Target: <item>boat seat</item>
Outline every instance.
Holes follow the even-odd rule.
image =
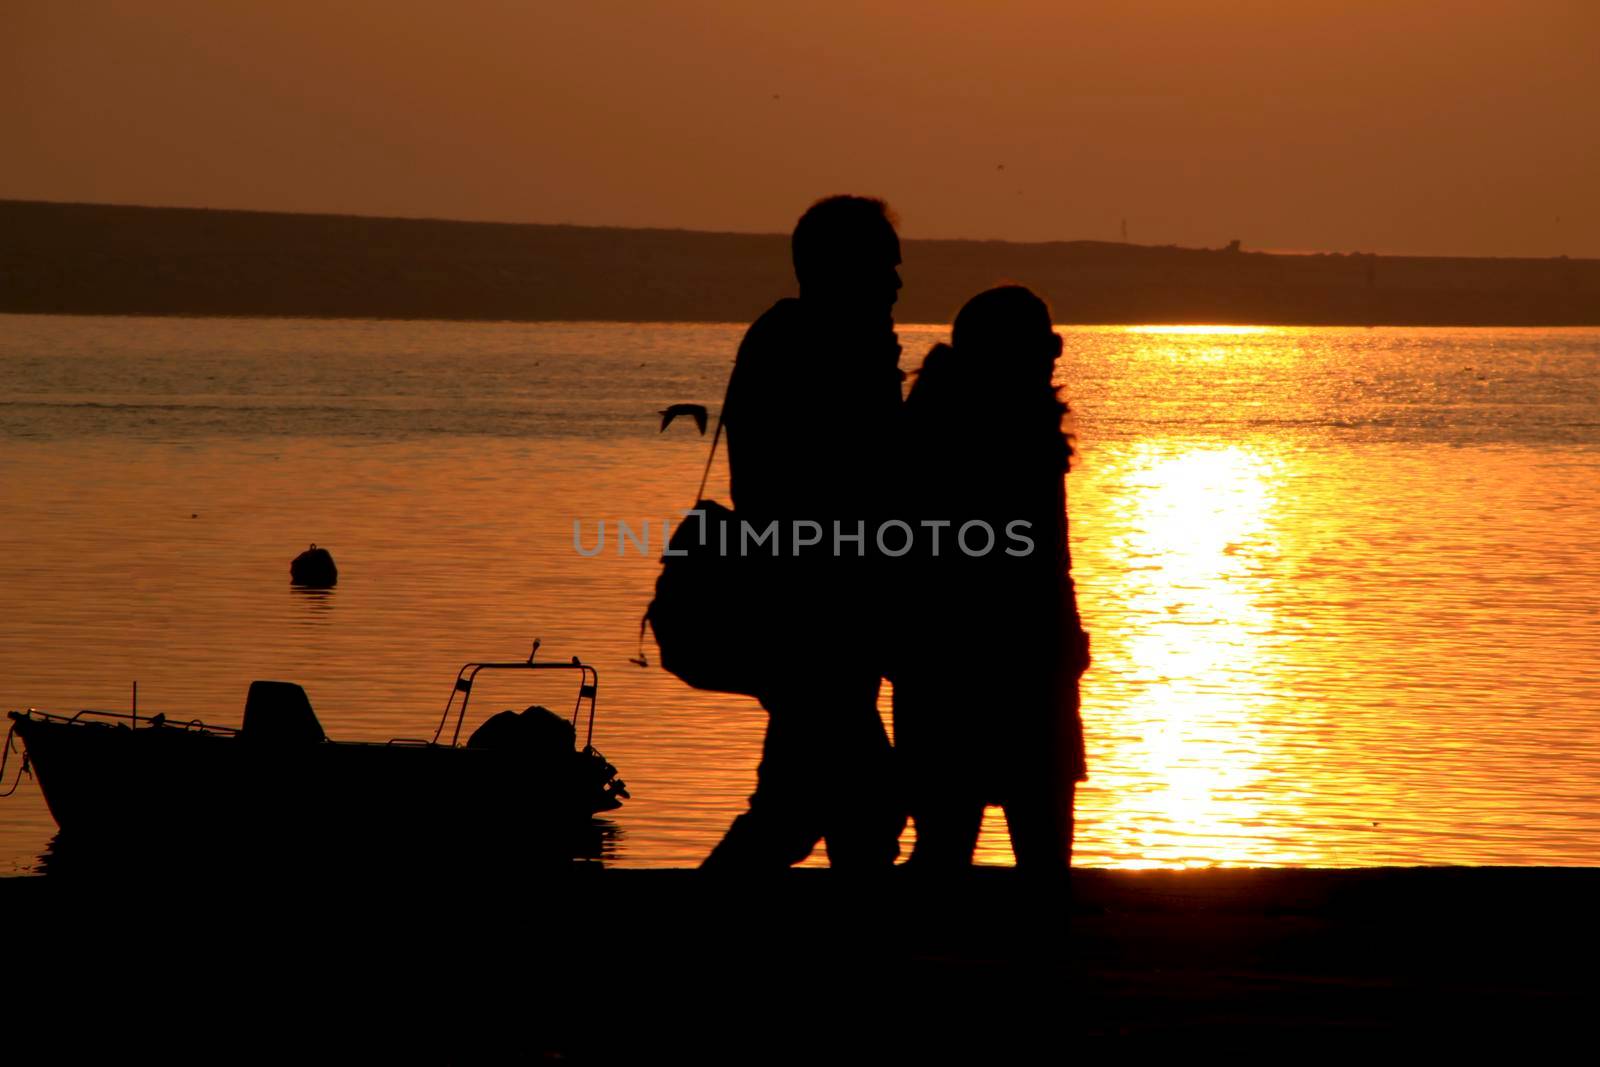
[[[326,736],[302,687],[298,684],[280,681],[257,680],[251,682],[247,695],[240,738],[245,740],[279,744],[315,744],[326,740]]]

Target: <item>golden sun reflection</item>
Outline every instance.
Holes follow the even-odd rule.
[[[1281,861],[1287,843],[1270,839],[1269,827],[1289,821],[1301,789],[1266,777],[1287,762],[1280,746],[1282,716],[1279,645],[1295,636],[1276,617],[1268,591],[1279,551],[1275,512],[1283,461],[1247,447],[1188,447],[1168,441],[1138,445],[1107,475],[1116,495],[1102,503],[1103,527],[1088,533],[1074,568],[1095,646],[1095,665],[1084,681],[1084,712],[1090,740],[1090,782],[1080,791],[1078,863],[1130,867],[1210,866],[1259,862],[1267,848]],[[980,842],[979,860],[993,864],[1011,861],[1003,823],[993,812]]]
[[[1193,336],[1235,335],[1257,335],[1278,332],[1275,327],[1251,325],[1210,324],[1182,324],[1178,325],[1146,325],[1126,327],[1124,332],[1133,334]]]
[[[1145,782],[1165,785],[1146,793],[1141,809],[1160,818],[1126,826],[1123,838],[1137,840],[1151,865],[1225,855],[1243,823],[1259,822],[1262,813],[1243,798],[1259,776],[1260,753],[1238,736],[1239,724],[1251,721],[1246,704],[1251,696],[1238,683],[1252,671],[1261,636],[1272,629],[1272,619],[1236,580],[1248,575],[1248,556],[1273,551],[1267,513],[1271,505],[1270,465],[1246,449],[1230,448],[1212,451],[1193,451],[1156,460],[1129,501],[1130,525],[1113,552],[1129,562],[1120,593],[1126,611],[1146,617],[1121,650],[1138,686],[1122,709],[1128,722],[1141,724],[1140,740],[1128,751]],[[1163,855],[1173,834],[1182,839],[1185,856]]]

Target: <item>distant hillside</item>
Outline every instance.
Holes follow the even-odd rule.
[[[747,321],[793,287],[786,236],[0,201],[0,312],[245,315],[528,320]],[[907,241],[900,322],[945,322],[971,294],[1004,279],[1029,284],[1049,298],[1060,321],[1074,323],[1224,322],[1289,324],[1600,325],[1600,260],[1460,259],[1350,255],[1285,255],[1088,242]]]

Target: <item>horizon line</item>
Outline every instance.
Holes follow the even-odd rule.
[[[719,237],[766,237],[788,241],[789,234],[777,231],[705,229],[677,226],[521,221],[458,218],[434,215],[363,214],[337,211],[314,211],[141,203],[112,201],[55,200],[0,196],[0,204],[48,205],[58,207],[124,208],[155,211],[180,211],[368,220],[378,222],[444,223],[453,225],[623,231],[703,235]],[[901,236],[904,243],[952,243],[1025,246],[1084,245],[1138,249],[1304,258],[1323,257],[1442,260],[1504,260],[1537,262],[1582,261],[1600,262],[1600,256],[1465,255],[1288,249],[1222,246],[1218,247],[1144,243],[1101,238],[1045,238],[1030,240],[984,237]]]

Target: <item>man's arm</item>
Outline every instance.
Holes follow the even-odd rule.
[[[743,338],[735,362],[723,420],[727,431],[731,493],[735,509],[754,516],[775,516],[793,511],[796,466],[804,452],[805,442],[795,408],[805,368],[794,366],[793,314],[781,302],[754,323]]]

